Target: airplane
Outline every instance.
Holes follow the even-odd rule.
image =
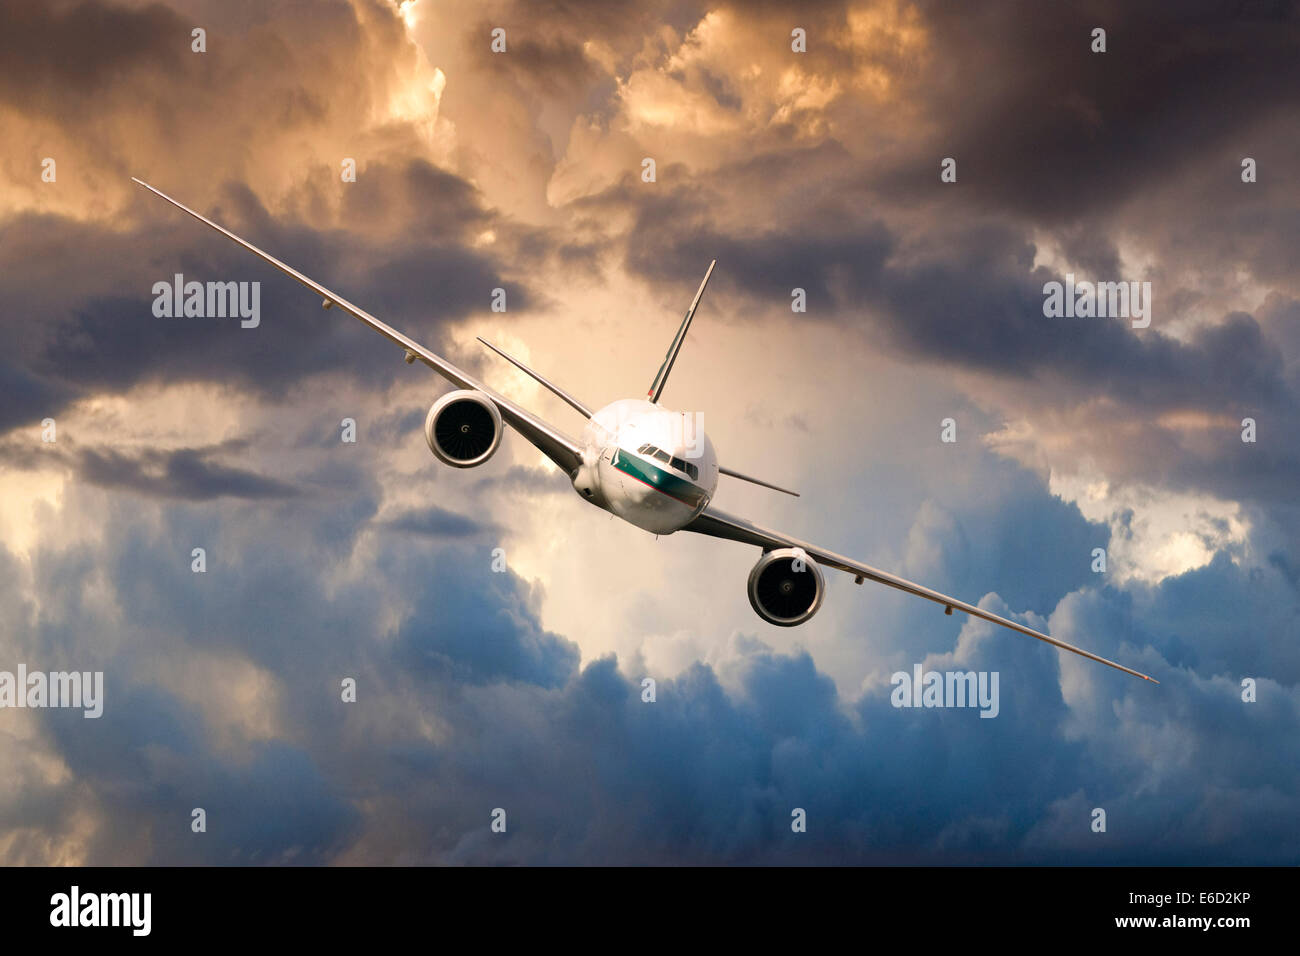
[[[717,509],[712,504],[720,474],[793,495],[791,491],[720,465],[711,441],[690,415],[666,408],[659,401],[717,261],[712,261],[644,399],[621,399],[596,410],[532,369],[480,338],[480,342],[552,392],[587,420],[578,441],[344,298],[142,180],[131,180],[228,238],[320,296],[325,310],[337,306],[404,350],[405,362],[421,361],[457,387],[432,403],[424,423],[425,440],[436,459],[454,468],[481,466],[495,454],[507,423],[558,466],[583,500],[657,536],[687,531],[757,546],[763,550],[746,583],[750,602],[758,616],[774,626],[796,626],[809,620],[822,606],[826,586],[818,565],[852,574],[857,584],[870,580],[937,603],[950,616],[955,609],[1153,683],[1150,676],[1013,621],[876,568]]]

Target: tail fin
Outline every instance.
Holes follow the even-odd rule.
[[[676,335],[669,348],[664,361],[649,389],[647,396],[650,402],[658,403],[663,390],[676,358],[681,348],[694,315],[717,260],[712,260],[706,274]]]

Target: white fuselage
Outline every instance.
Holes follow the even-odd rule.
[[[683,528],[703,510],[715,492],[719,473],[714,447],[700,425],[700,415],[672,411],[638,398],[613,402],[594,414],[583,431],[583,463],[573,476],[573,485],[581,497],[640,528],[660,535]]]

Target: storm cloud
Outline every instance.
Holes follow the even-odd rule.
[[[1300,288],[1296,276],[1300,17],[1293,3],[820,3],[453,3],[62,0],[0,11],[0,669],[103,670],[105,714],[0,709],[0,861],[12,864],[975,864],[1294,864],[1300,803],[1300,454]],[[130,182],[137,175],[350,299],[576,435],[574,411],[477,344],[480,333],[592,404],[643,393],[709,260],[719,262],[665,400],[704,410],[724,463],[803,492],[797,501],[724,477],[719,506],[889,569],[1159,677],[1156,687],[900,593],[831,574],[819,617],[796,630],[761,624],[743,594],[755,550],[695,535],[650,536],[583,505],[562,476],[516,433],[473,473],[439,466],[424,446],[423,414],[448,384],[278,272]],[[1065,277],[1152,283],[1152,323],[1044,315],[1044,286]],[[891,706],[891,674],[914,668],[999,674],[999,713]],[[261,283],[262,322],[154,316],[152,287],[174,278]]]

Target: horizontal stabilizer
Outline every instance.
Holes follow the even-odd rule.
[[[720,466],[718,471],[722,474],[787,494],[792,496],[799,497],[799,493],[744,474],[728,468]]]

